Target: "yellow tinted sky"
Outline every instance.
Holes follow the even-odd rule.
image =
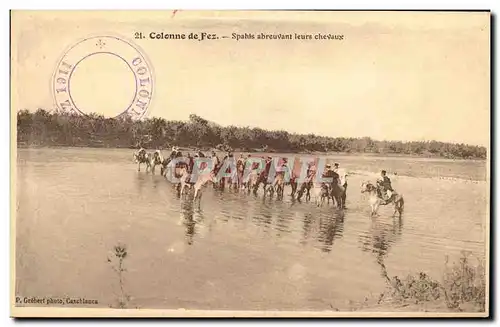
[[[61,56],[69,46],[90,35],[115,35],[134,41],[148,57],[154,69],[155,89],[149,115],[173,119],[186,120],[191,112],[223,125],[247,125],[270,129],[283,129],[294,132],[350,137],[369,136],[376,139],[403,140],[436,140],[488,145],[490,134],[490,53],[489,49],[490,13],[318,12],[239,12],[178,12],[175,16],[170,12],[12,12],[12,43],[13,109],[54,108],[51,90],[51,77]],[[210,41],[132,39],[135,32],[156,32],[177,33],[206,32],[229,36],[233,33],[320,33],[344,34],[344,41],[252,40],[235,41],[230,39]],[[107,86],[96,89],[108,90],[99,101],[113,103],[123,90],[118,79],[96,72],[93,76],[100,81],[88,80],[89,84],[107,81]],[[95,96],[96,87],[89,97]]]

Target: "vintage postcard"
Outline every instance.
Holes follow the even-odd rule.
[[[331,11],[11,11],[11,315],[15,317],[390,317],[489,317],[490,167],[490,12]]]

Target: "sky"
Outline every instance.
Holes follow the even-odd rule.
[[[12,110],[54,107],[51,80],[61,58],[71,46],[89,35],[114,35],[135,43],[149,61],[154,85],[148,115],[173,120],[187,120],[191,113],[223,125],[235,125],[339,137],[371,137],[378,140],[435,140],[488,146],[490,137],[490,13],[386,12],[246,12],[133,12],[48,12],[12,12]],[[76,68],[72,80],[79,106],[98,109],[110,115],[133,97],[133,74],[109,56],[101,55],[85,61]],[[342,40],[231,40],[231,33],[258,33],[272,34],[335,34],[344,36]],[[151,33],[213,33],[230,37],[225,39],[199,41],[158,39],[134,39],[134,32]]]

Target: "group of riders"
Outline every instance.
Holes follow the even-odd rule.
[[[228,151],[221,161],[214,150],[210,155],[206,155],[200,150],[195,150],[193,156],[189,152],[184,160],[177,163],[175,168],[182,166],[191,177],[197,158],[207,158],[200,165],[199,170],[201,171],[207,168],[207,160],[211,161],[211,173],[216,176],[222,167],[226,167],[226,172],[234,176],[227,181],[223,177],[217,186],[214,182],[214,187],[224,188],[227,182],[229,188],[239,189],[243,187],[256,192],[260,184],[263,184],[265,193],[268,185],[272,191],[277,190],[278,196],[283,196],[284,185],[291,185],[292,189],[291,196],[297,195],[298,201],[305,194],[310,199],[309,192],[314,183],[314,179],[317,174],[317,163],[313,161],[307,163],[306,177],[299,186],[297,174],[288,167],[288,158],[281,158],[275,168],[275,179],[271,183],[268,179],[273,163],[272,157],[260,157],[264,162],[264,168],[259,172],[259,164],[251,154],[246,155],[240,154],[239,158],[235,159],[233,153]],[[333,167],[327,163],[321,177],[330,179],[331,183],[322,183],[321,187],[327,195],[333,193],[336,186],[341,188],[339,197],[330,196],[336,201],[338,205],[344,208],[347,188],[347,173],[340,167],[339,163],[334,163]],[[168,158],[163,158],[159,149],[150,154],[142,146],[134,155],[137,163],[146,163],[147,167],[154,169],[157,164],[161,167],[161,174],[165,175],[168,165],[173,159],[184,157],[179,148],[174,146]],[[380,176],[377,180],[377,192],[384,205],[389,203],[394,192],[391,182],[385,170],[382,170]],[[236,171],[231,174],[230,168],[224,164],[227,160],[235,161]],[[244,177],[244,170],[250,166],[250,175],[255,172],[253,182],[249,181],[250,177]],[[287,172],[290,179],[283,178]]]

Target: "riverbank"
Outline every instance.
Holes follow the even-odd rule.
[[[189,115],[189,121],[171,121],[156,117],[140,120],[105,118],[98,115],[77,116],[53,113],[40,109],[33,113],[23,109],[17,113],[17,142],[23,146],[50,146],[57,145],[111,148],[115,147],[136,148],[140,146],[150,149],[167,149],[174,145],[182,147],[196,147],[208,151],[214,148],[223,151],[265,152],[270,153],[288,152],[313,154],[318,153],[354,153],[384,155],[414,155],[426,157],[437,157],[455,159],[486,159],[488,152],[486,147],[482,146],[436,141],[405,141],[375,140],[369,137],[338,137],[318,135],[311,133],[301,134],[283,130],[266,130],[258,127],[242,126],[223,126],[193,114]],[[338,131],[332,130],[330,134],[335,135]]]
[[[272,151],[247,151],[240,149],[236,149],[232,151],[237,156],[241,153],[245,155],[248,154],[252,154],[264,156],[286,155],[293,156],[300,156],[343,157],[362,157],[371,158],[416,159],[438,161],[447,161],[486,162],[488,159],[469,158],[471,159],[457,158],[447,158],[436,155],[427,155],[384,153],[349,152],[334,152],[330,151],[326,152],[314,151],[315,152],[309,151],[306,152],[302,151],[297,152],[291,151],[286,152]],[[88,148],[93,149],[120,150],[129,149],[133,151],[138,149],[134,147],[124,146],[110,147],[86,145],[78,146],[56,145],[45,145],[41,146],[31,145],[25,145],[18,143],[17,146],[18,149],[63,149],[67,148],[82,149]],[[199,149],[193,146],[194,147],[179,147],[180,152],[191,153],[193,154]],[[169,153],[171,149],[159,147],[157,149],[165,153]],[[215,149],[217,154],[225,154],[228,152]],[[207,154],[213,150],[211,149],[206,149],[201,151]]]

